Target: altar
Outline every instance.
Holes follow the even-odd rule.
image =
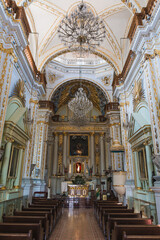
[[[71,197],[88,197],[89,185],[68,185],[68,196]]]

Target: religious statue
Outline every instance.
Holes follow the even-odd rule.
[[[81,163],[77,163],[76,166],[76,172],[79,173],[81,172]]]

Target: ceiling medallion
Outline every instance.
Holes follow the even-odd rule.
[[[97,16],[96,15],[95,17],[90,8],[87,4],[82,1],[77,7],[74,11],[72,11],[70,15],[66,15],[66,16],[61,22],[58,28],[59,37],[64,44],[66,46],[73,51],[77,51],[81,52],[94,50],[98,45],[99,47],[101,43],[104,39],[106,34],[104,22]]]

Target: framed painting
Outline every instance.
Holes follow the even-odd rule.
[[[14,144],[12,147],[10,158],[9,169],[8,174],[8,178],[16,178],[17,166],[18,160],[19,148],[17,148]]]
[[[81,157],[85,157],[88,156],[89,150],[88,135],[70,135],[70,141],[69,152],[71,157],[77,156]]]
[[[147,178],[147,170],[146,157],[145,150],[146,149],[142,148],[138,150],[139,167],[139,172],[141,181],[142,180],[146,180]]]

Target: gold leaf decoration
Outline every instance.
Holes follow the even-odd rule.
[[[17,96],[19,99],[20,97],[20,99],[25,106],[25,100],[26,102],[25,97],[25,91],[24,82],[23,81],[19,79],[19,80],[16,84],[14,88],[12,96]]]
[[[133,91],[133,102],[134,112],[137,106],[140,102],[145,100],[145,96],[143,87],[142,86],[142,81],[137,81],[139,82],[135,82],[135,85]]]

